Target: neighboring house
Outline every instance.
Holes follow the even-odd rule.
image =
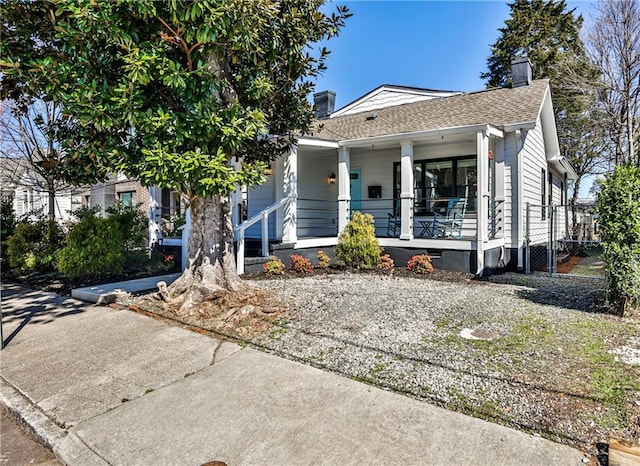
[[[110,177],[107,181],[94,185],[82,192],[82,204],[87,207],[99,207],[102,214],[110,207],[119,201],[128,206],[138,206],[141,211],[146,213],[149,219],[149,247],[153,247],[162,242],[164,236],[177,235],[175,225],[182,223],[176,220],[185,215],[185,203],[177,192],[168,188],[144,187],[138,180],[129,178],[121,174]],[[180,241],[164,242],[173,244],[180,244]]]
[[[505,269],[522,269],[524,265],[526,205],[565,204],[567,199],[567,183],[577,177],[560,152],[548,79],[531,81],[531,66],[527,58],[513,62],[513,87],[467,93],[429,90],[395,86],[381,86],[337,111],[333,111],[335,94],[327,91],[314,94],[318,119],[309,134],[298,137],[298,143],[288,154],[273,163],[266,184],[248,190],[247,200],[249,221],[268,207],[285,199],[263,229],[259,221],[250,227],[240,229],[240,246],[244,247],[244,238],[259,238],[265,229],[270,239],[280,243],[272,251],[287,261],[293,252],[314,257],[317,249],[331,250],[354,210],[373,214],[379,244],[401,265],[414,253],[430,253],[437,267],[482,275]],[[466,204],[461,230],[434,237],[431,225],[435,214],[442,214],[451,198],[463,198]],[[244,204],[239,191],[234,197],[235,207]],[[545,243],[546,237],[531,237],[532,244]],[[245,270],[241,251],[239,271]],[[396,228],[389,228],[392,217]],[[239,207],[233,213],[239,219]]]
[[[17,157],[13,158],[1,157],[0,163],[1,196],[13,198],[13,210],[18,217],[38,212],[47,215],[49,206],[49,194],[43,187],[45,183],[30,166],[28,160],[24,157]],[[57,221],[63,224],[71,220],[70,212],[81,206],[82,202],[81,189],[65,188],[57,191],[55,198],[55,216]]]

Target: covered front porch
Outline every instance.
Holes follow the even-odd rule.
[[[240,190],[233,195],[234,213],[239,249],[243,248],[247,240],[260,240],[260,256],[270,255],[269,242],[279,242],[296,251],[333,247],[352,214],[355,210],[372,215],[380,245],[387,250],[423,250],[436,255],[459,250],[458,258],[466,258],[469,271],[481,275],[486,267],[486,251],[501,250],[504,246],[504,231],[505,191],[502,131],[489,125],[479,125],[470,127],[452,128],[399,135],[357,139],[338,142],[302,137],[288,154],[272,164],[265,184],[244,192]],[[447,219],[448,209],[458,200],[456,228],[433,228],[436,223]],[[244,271],[244,250],[238,257],[239,273]]]

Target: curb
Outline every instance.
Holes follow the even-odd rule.
[[[61,428],[52,420],[35,404],[4,378],[0,375],[0,402],[18,422],[25,426],[37,441],[52,451],[59,461],[67,465],[85,464],[96,465],[104,465],[108,464],[80,440],[76,435]]]

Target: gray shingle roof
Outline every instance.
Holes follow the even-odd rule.
[[[342,116],[314,122],[308,136],[336,141],[440,129],[481,124],[490,124],[502,129],[505,125],[536,121],[549,83],[548,79],[533,81],[530,85],[516,88],[503,88],[487,90],[461,95],[395,106],[377,110]],[[375,119],[366,120],[372,113],[378,114]]]

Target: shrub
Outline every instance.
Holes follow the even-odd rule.
[[[280,275],[284,273],[285,267],[284,263],[276,256],[270,256],[269,260],[263,265],[263,269],[266,274],[271,275]]]
[[[356,211],[344,229],[340,234],[337,245],[335,249],[336,256],[344,265],[360,269],[371,269],[379,266],[380,262],[380,256],[382,251],[375,236],[374,220],[372,215],[363,213]]]
[[[84,217],[89,216],[97,216],[101,210],[101,206],[95,206],[91,207],[87,206],[82,206],[69,212],[77,221],[81,221]]]
[[[59,268],[62,273],[72,278],[84,279],[105,277],[122,273],[125,259],[122,247],[123,243],[119,226],[115,220],[110,218],[106,219],[97,217],[93,215],[85,215],[82,220],[72,227],[67,240],[67,246],[60,251]]]
[[[620,313],[624,313],[627,304],[635,306],[640,305],[640,168],[618,166],[613,173],[608,173],[601,182],[597,200],[597,207],[600,220],[602,242],[608,290],[613,300],[621,303]]]
[[[317,257],[318,265],[319,268],[326,269],[329,267],[330,262],[330,258],[325,252],[321,250],[322,251],[318,251],[316,257]]]
[[[6,242],[7,248],[6,250],[10,268],[21,272],[42,271],[48,271],[53,270],[58,249],[62,246],[64,236],[58,224],[38,215],[35,219],[25,218],[18,223],[13,232]]]
[[[432,260],[430,256],[426,254],[422,254],[418,255],[415,255],[410,258],[407,263],[407,269],[415,273],[422,274],[428,274],[433,272]]]
[[[0,240],[5,241],[12,235],[16,225],[16,219],[13,207],[13,196],[0,196]]]
[[[299,255],[295,254],[291,256],[290,262],[290,266],[292,270],[298,273],[309,274],[313,274],[313,268],[310,260],[306,257]]]
[[[388,272],[393,271],[395,262],[394,261],[390,256],[389,254],[385,254],[381,256],[380,261],[380,267],[383,271],[387,271]]]
[[[0,196],[0,257],[4,256],[7,249],[7,239],[13,234],[16,224],[16,219],[13,207],[13,196]],[[8,260],[0,259],[2,270],[9,267]]]
[[[123,253],[127,260],[127,265],[138,265],[147,261],[147,251],[148,219],[143,215],[138,206],[128,206],[119,201],[106,210],[109,219],[115,222],[120,232]]]

